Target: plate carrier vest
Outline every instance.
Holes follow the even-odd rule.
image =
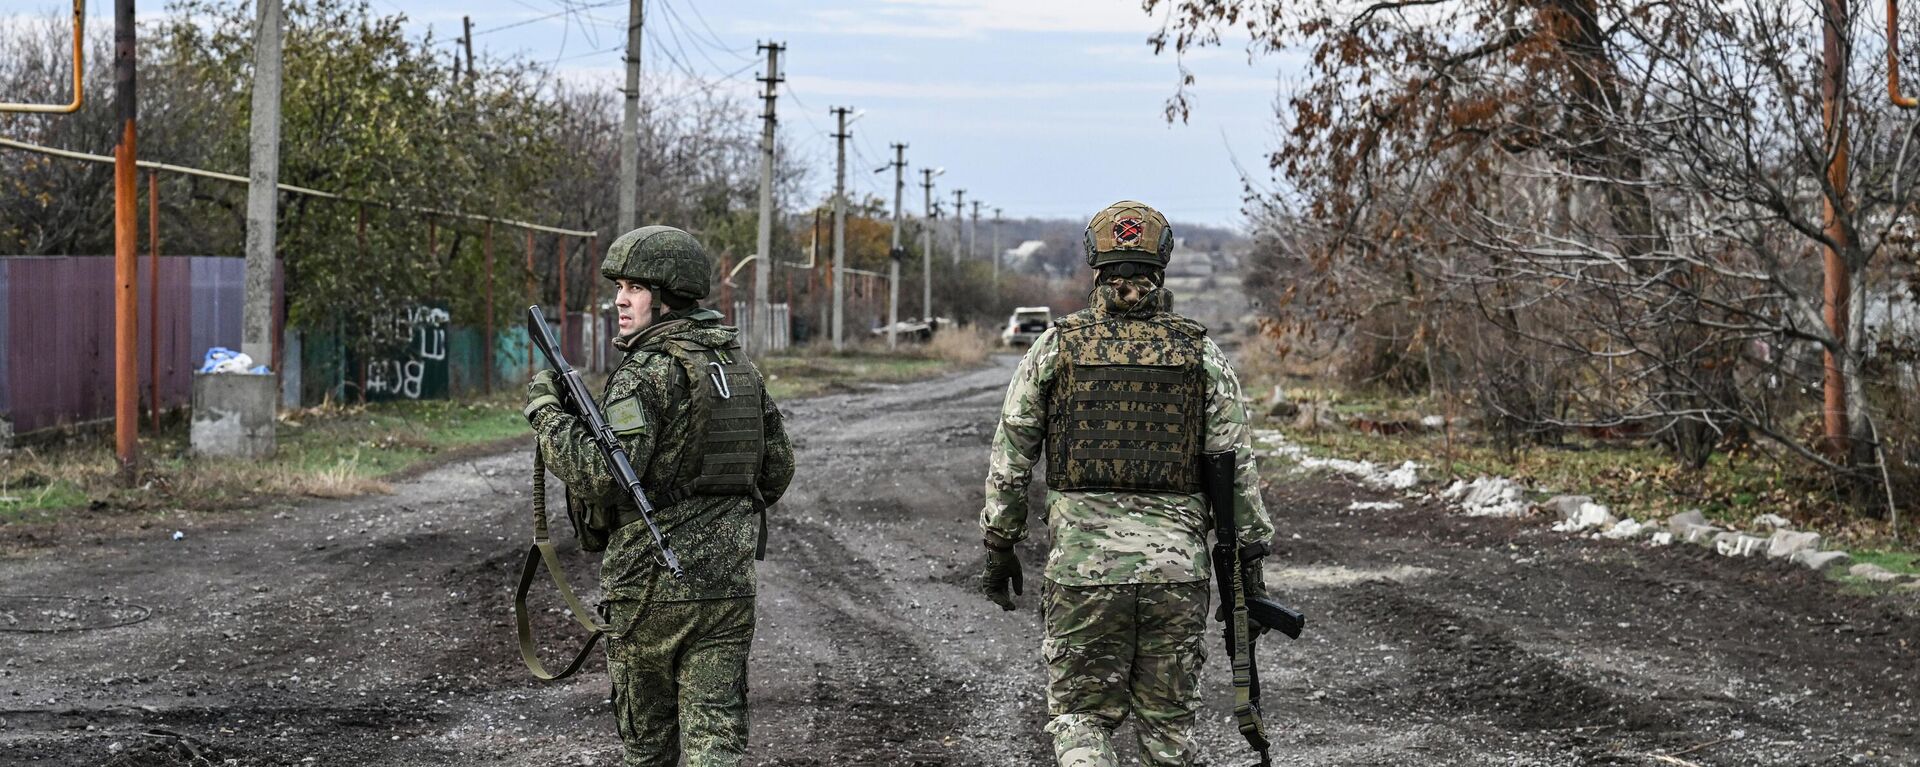
[[[655,505],[664,508],[694,496],[759,496],[757,481],[764,451],[764,426],[762,422],[764,387],[757,371],[741,354],[737,343],[719,350],[684,341],[672,340],[666,342],[663,350],[679,362],[689,387],[689,428],[703,436],[684,457],[676,472],[674,486],[656,493]]]
[[[1205,376],[1201,361],[1204,326],[1176,315],[1161,314],[1146,318],[1096,317],[1087,311],[1057,320],[1061,367],[1048,392],[1047,483],[1056,490],[1200,493],[1198,462],[1204,440]]]

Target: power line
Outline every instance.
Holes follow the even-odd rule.
[[[733,54],[743,59],[750,59],[744,47],[731,47],[726,45],[720,37],[707,22],[698,7],[698,2],[690,3],[689,8],[706,31],[709,39],[713,42],[716,49]],[[679,18],[678,13],[666,0],[660,1],[667,6],[668,12]]]
[[[557,17],[573,14],[577,12],[625,4],[629,0],[610,0],[596,4],[578,7],[566,7],[561,10],[537,17],[480,30],[473,32],[475,37],[515,28],[548,20]]]

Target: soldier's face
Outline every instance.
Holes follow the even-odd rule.
[[[651,324],[653,317],[652,305],[653,293],[641,284],[627,279],[615,279],[616,291],[614,304],[616,309],[618,332],[623,336],[641,331]]]

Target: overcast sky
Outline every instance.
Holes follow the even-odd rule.
[[[813,178],[823,191],[832,181],[831,106],[851,106],[867,112],[854,126],[849,181],[853,191],[891,196],[890,177],[871,172],[886,162],[891,142],[906,142],[910,174],[927,165],[947,169],[935,192],[949,202],[956,186],[1009,216],[1086,217],[1110,202],[1128,197],[1154,204],[1176,220],[1237,225],[1242,187],[1234,158],[1266,182],[1265,156],[1275,143],[1273,105],[1286,59],[1263,57],[1250,62],[1241,43],[1188,56],[1186,64],[1199,77],[1190,123],[1168,125],[1161,109],[1178,84],[1178,67],[1171,55],[1154,56],[1145,39],[1160,25],[1133,0],[648,0],[643,77],[718,79],[743,95],[755,93],[759,40],[779,40],[788,45],[779,112],[802,150],[824,170]],[[523,55],[552,65],[567,78],[619,87],[626,0],[369,0],[377,12],[406,14],[418,31],[446,41],[458,36],[462,15],[472,15],[479,55]],[[918,186],[909,188],[908,210],[920,212]],[[142,17],[160,12],[160,2],[142,0]],[[53,11],[53,0],[26,0],[39,10]]]

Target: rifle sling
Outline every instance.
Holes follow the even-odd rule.
[[[555,681],[569,677],[579,670],[599,640],[608,633],[608,626],[595,619],[593,612],[586,608],[569,585],[550,538],[546,508],[545,466],[543,454],[536,442],[533,493],[534,538],[525,558],[514,596],[514,609],[519,650],[524,663],[535,677],[544,681]],[[526,596],[540,566],[545,568],[575,622],[591,633],[588,640],[567,666],[557,674],[548,672],[538,657],[532,634],[531,623],[526,604]]]

